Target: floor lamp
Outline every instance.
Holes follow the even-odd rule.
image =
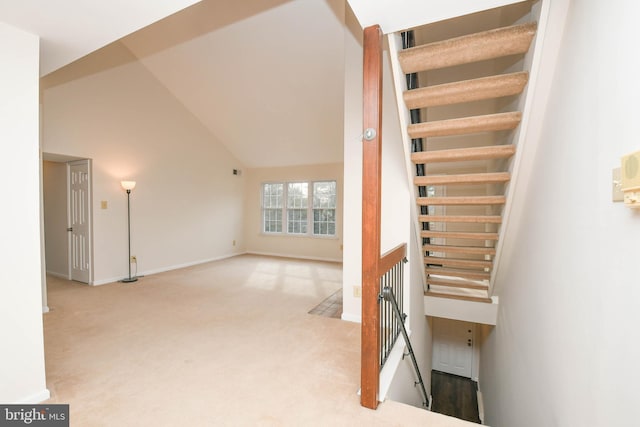
[[[127,214],[128,236],[128,277],[121,280],[121,282],[128,283],[137,281],[139,279],[136,277],[131,277],[131,238],[130,215],[130,197],[131,191],[135,188],[136,182],[134,181],[121,181],[121,185],[124,190],[126,190],[127,196]]]

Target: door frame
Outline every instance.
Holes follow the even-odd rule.
[[[479,378],[479,365],[480,357],[478,340],[479,338],[479,329],[478,324],[472,322],[464,322],[466,323],[470,323],[472,331],[471,336],[472,343],[471,350],[471,370],[470,379],[474,381],[478,382]],[[432,338],[434,342],[438,339],[437,333],[436,322],[461,322],[458,320],[443,318],[432,317],[430,322],[432,327]],[[435,356],[433,353],[436,349],[436,345],[432,345],[432,370],[434,368]]]
[[[66,204],[67,210],[67,228],[71,228],[71,165],[87,164],[88,182],[87,212],[88,232],[87,240],[88,246],[88,254],[89,272],[88,285],[93,285],[94,273],[93,238],[93,194],[92,159],[80,159],[66,162],[67,178],[66,184],[67,186],[66,190],[67,196]],[[68,279],[72,281],[72,250],[71,233],[68,233],[67,241],[68,261]]]

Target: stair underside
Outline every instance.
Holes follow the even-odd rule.
[[[436,223],[483,223],[500,224],[502,220],[501,216],[495,215],[419,215],[418,220],[423,223],[435,222]]]
[[[486,303],[492,303],[491,299],[488,295],[488,282],[483,280],[478,280],[459,278],[449,278],[429,275],[427,280],[428,286],[428,290],[423,294],[426,296],[457,299],[462,300]]]
[[[496,146],[452,149],[416,152],[412,153],[411,158],[412,162],[416,164],[422,164],[442,162],[471,161],[469,160],[485,160],[505,158],[509,158],[515,154],[515,146],[511,145],[498,145]]]
[[[517,54],[523,54],[528,50],[536,30],[536,23],[525,24],[491,30],[415,47],[399,52],[399,59],[402,70],[406,74],[442,68]]]
[[[414,184],[418,186],[437,185],[468,184],[481,184],[502,183],[510,181],[510,172],[499,172],[497,173],[485,173],[463,174],[418,176],[414,177]]]
[[[506,200],[505,196],[461,196],[457,197],[417,197],[417,204],[420,206],[467,205],[499,205],[504,204]]]
[[[446,293],[428,290],[423,294],[428,297],[430,296],[433,297],[454,299],[471,301],[475,302],[490,303],[494,302],[488,296],[484,296],[478,295],[479,296],[453,293]]]
[[[484,271],[462,269],[458,269],[439,267],[427,267],[425,270],[428,275],[436,275],[450,277],[455,277],[468,279],[481,280],[488,280],[491,274]]]
[[[469,254],[495,255],[495,248],[489,247],[465,246],[443,245],[439,245],[427,244],[422,246],[425,251],[448,253]]]
[[[466,259],[441,257],[428,256],[424,258],[426,266],[433,265],[438,265],[450,267],[482,268],[491,269],[493,264],[492,260]]]
[[[428,238],[437,238],[466,239],[489,240],[498,240],[498,233],[472,232],[439,231],[423,230],[421,233],[421,237]]]
[[[425,87],[406,91],[403,96],[406,104],[409,109],[414,109],[462,103],[496,98],[514,95],[521,93],[525,86],[528,80],[528,72],[519,72],[510,74],[500,75],[481,78]]]
[[[488,290],[488,286],[486,282],[482,281],[478,281],[457,279],[450,279],[438,277],[429,277],[427,281],[429,285],[457,288],[461,288],[481,290]]]
[[[491,114],[420,123],[414,124],[408,126],[408,132],[411,138],[426,138],[431,137],[461,135],[484,132],[489,132],[515,129],[521,121],[521,112],[512,112]]]

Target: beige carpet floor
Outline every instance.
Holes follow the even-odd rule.
[[[51,403],[70,403],[71,426],[402,426],[407,425],[462,426],[470,424],[388,400],[375,411],[361,408],[358,398],[360,325],[307,313],[341,287],[342,270],[339,264],[245,255],[221,261],[146,277],[133,284],[116,283],[93,287],[52,277],[48,278],[49,313],[44,315],[47,385],[52,394]]]

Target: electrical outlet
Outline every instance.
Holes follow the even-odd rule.
[[[353,296],[357,298],[361,298],[362,296],[362,290],[361,286],[353,286]]]
[[[131,263],[137,263],[137,258],[134,254],[130,259]]]

